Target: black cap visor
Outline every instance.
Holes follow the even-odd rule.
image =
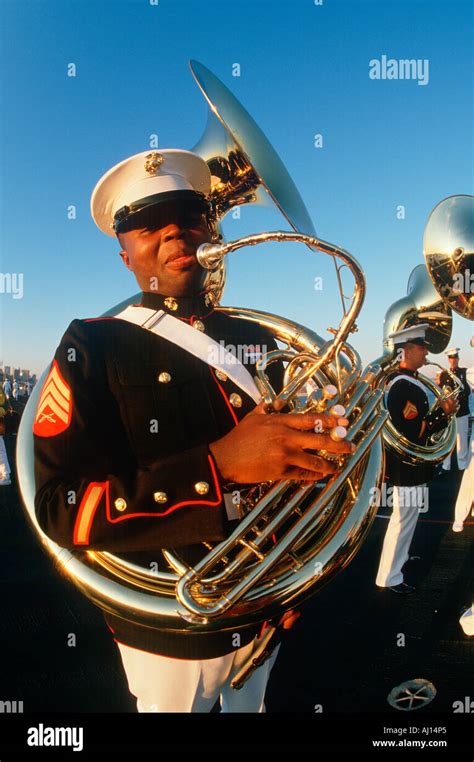
[[[199,218],[208,213],[210,208],[209,202],[203,194],[190,190],[177,190],[148,196],[118,210],[114,217],[114,229],[116,234],[144,228],[157,229],[164,227],[172,222],[179,223],[188,228],[199,221]]]
[[[397,343],[395,339],[394,344],[396,348],[403,347],[407,345],[408,344],[414,344],[426,347],[428,347],[428,343],[427,345],[426,339],[419,337],[421,338],[415,338],[407,340],[402,343]]]

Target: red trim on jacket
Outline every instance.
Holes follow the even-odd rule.
[[[268,620],[265,620],[262,625],[259,635],[258,634],[257,638],[259,641],[262,637],[267,626],[268,622]]]
[[[234,425],[238,425],[239,421],[229,401],[223,388],[219,382],[215,374],[215,369],[208,365],[212,377],[216,383],[225,401],[233,419]]]
[[[103,320],[114,320],[116,319],[115,316],[108,316],[104,317],[94,317],[96,318],[83,319],[82,322],[89,322]]]
[[[206,500],[189,500],[181,502],[171,506],[165,511],[161,513],[141,512],[130,513],[119,517],[113,518],[111,514],[109,501],[107,500],[106,514],[107,518],[110,523],[116,523],[137,517],[156,517],[160,518],[169,514],[181,507],[189,505],[197,505],[218,506],[222,500],[222,495],[215,465],[212,457],[209,453],[208,458],[214,482],[214,487],[216,491],[218,499],[216,501]]]
[[[187,322],[192,326],[193,323],[195,319],[200,320],[202,320],[208,317],[216,310],[213,306],[208,313],[202,315],[194,314],[189,317],[189,318],[181,316],[176,316],[172,315],[173,317],[177,317],[177,319]]]

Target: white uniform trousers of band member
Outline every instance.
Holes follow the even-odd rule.
[[[6,449],[4,442],[3,436],[0,436],[0,486],[6,486],[11,484],[11,473],[8,459]]]
[[[458,468],[463,471],[467,466],[469,454],[468,437],[469,415],[466,415],[456,418],[456,428],[457,432],[456,443],[456,447],[458,463]],[[449,455],[443,462],[442,466],[444,470],[449,471],[451,467],[451,455]]]
[[[462,530],[462,525],[469,515],[474,498],[474,426],[470,442],[469,453],[469,457],[466,469],[464,471],[455,506],[454,526],[460,531]]]
[[[130,692],[137,697],[137,707],[139,712],[189,712],[201,713],[210,712],[220,695],[221,712],[234,712],[261,713],[265,712],[264,698],[268,679],[280,646],[278,645],[269,659],[255,671],[241,689],[237,690],[230,687],[230,680],[242,666],[255,647],[255,640],[247,645],[221,657],[202,660],[191,660],[171,658],[143,651],[118,643],[128,682]]]
[[[474,636],[474,604],[464,612],[460,618],[459,622],[465,634],[469,636]]]
[[[377,586],[384,587],[394,586],[403,582],[402,568],[409,557],[409,550],[415,530],[419,512],[424,506],[425,490],[426,484],[409,487],[405,486],[393,486],[393,508],[385,536],[376,581]]]

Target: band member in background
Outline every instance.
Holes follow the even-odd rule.
[[[91,199],[92,218],[103,232],[119,239],[123,264],[133,273],[143,293],[140,301],[116,318],[74,319],[62,338],[40,396],[34,424],[36,497],[35,508],[40,526],[46,534],[63,547],[122,553],[144,566],[163,561],[158,549],[175,547],[185,562],[193,563],[207,552],[201,543],[223,540],[236,523],[235,505],[228,485],[257,483],[285,478],[315,481],[337,470],[334,464],[306,451],[324,449],[336,453],[350,452],[354,447],[343,441],[335,443],[327,432],[335,426],[348,424],[346,419],[320,414],[324,433],[315,433],[315,414],[266,414],[255,384],[255,353],[232,365],[222,347],[246,347],[277,348],[269,330],[215,311],[206,291],[207,272],[196,261],[197,246],[217,237],[210,220],[210,172],[205,160],[188,151],[165,150],[137,154],[116,165],[99,180]],[[240,691],[229,688],[231,678],[251,656],[263,626],[239,625],[223,632],[195,633],[153,628],[105,614],[118,646],[130,688],[140,712],[209,712],[220,696],[222,711],[262,712],[268,675],[276,655],[256,670]],[[268,370],[275,388],[281,388],[283,368],[275,363]],[[284,615],[279,624],[288,629],[295,617]]]
[[[456,375],[463,385],[463,391],[459,394],[458,399],[459,408],[456,414],[456,421],[457,437],[456,446],[458,465],[459,470],[465,470],[468,464],[469,455],[468,436],[469,416],[470,412],[469,405],[469,397],[471,393],[470,385],[467,379],[467,368],[459,367],[459,347],[451,347],[445,353],[447,356],[451,372]],[[447,386],[453,389],[453,381],[445,370],[440,377],[440,386]],[[443,471],[449,471],[451,467],[451,456],[449,455],[444,461],[442,467]]]
[[[386,388],[386,405],[391,419],[398,431],[414,443],[425,444],[430,435],[446,426],[447,416],[455,409],[456,403],[451,400],[442,401],[441,407],[429,414],[429,402],[424,385],[417,379],[418,371],[425,363],[428,350],[425,341],[425,334],[428,324],[424,323],[392,333],[395,351],[400,359],[398,367],[389,378]],[[426,483],[434,477],[434,467],[426,464],[406,465],[394,453],[387,451],[386,476],[393,488],[393,508],[384,540],[376,581],[377,586],[402,594],[411,593],[416,589],[404,582],[402,568],[409,557],[409,550],[420,510],[427,510],[427,496]]]
[[[452,527],[453,532],[462,532],[464,528],[464,524],[471,511],[474,499],[474,426],[470,438],[468,461],[464,471],[456,501],[454,520]]]
[[[4,440],[4,436],[7,432],[5,422],[6,410],[4,406],[6,403],[6,395],[0,387],[0,486],[7,486],[11,485],[11,477],[10,479],[11,472]]]
[[[464,471],[455,506],[455,511],[454,522],[451,529],[456,532],[461,532],[464,528],[464,524],[472,509],[474,500],[474,426],[471,432],[469,447],[468,462]],[[471,606],[470,613],[470,626],[471,630],[469,634],[474,634],[474,629],[473,624],[474,618]],[[470,344],[474,348],[474,337],[471,337]]]
[[[11,396],[12,396],[12,386],[10,380],[6,377],[2,385],[2,388],[5,395],[6,401],[9,401]]]
[[[474,604],[466,609],[460,617],[459,622],[465,634],[469,636],[474,636]]]

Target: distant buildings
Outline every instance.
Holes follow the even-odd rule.
[[[12,383],[16,380],[19,385],[19,392],[23,395],[27,395],[27,385],[30,384],[30,393],[37,381],[37,377],[36,374],[32,374],[29,369],[21,368],[17,368],[7,365],[0,365],[0,385],[8,378]]]

